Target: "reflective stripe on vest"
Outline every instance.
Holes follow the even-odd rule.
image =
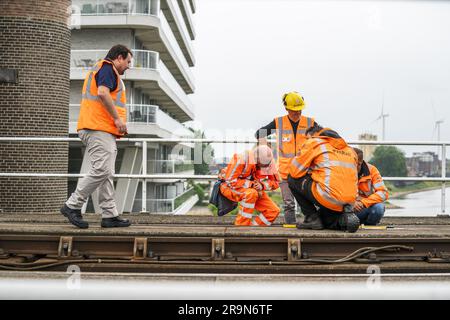
[[[247,213],[240,210],[239,210],[238,214],[245,218],[252,219],[253,215],[251,213]]]
[[[99,71],[100,67],[100,65],[96,65],[90,72],[87,83],[85,93],[82,94],[82,99],[98,101],[102,100],[97,96],[92,95],[91,92],[92,80],[94,76],[94,72]],[[122,97],[124,90],[124,85],[122,79],[118,78],[118,90],[116,100],[113,100],[115,106],[118,106],[124,108],[127,106],[125,104],[121,102]]]
[[[296,132],[293,131],[293,127],[287,114],[286,116],[280,117],[274,119],[276,129],[277,139],[276,137],[277,147],[276,149],[277,153],[276,158],[278,166],[278,171],[281,179],[286,180],[288,176],[290,164],[293,158],[297,156],[306,138],[305,134],[308,128],[314,124],[314,119],[303,116],[301,116],[298,123]]]
[[[260,213],[258,216],[258,217],[265,225],[270,226],[271,224],[272,223],[268,221],[264,215]]]
[[[386,196],[384,191],[377,191],[376,194],[378,194],[382,199],[384,201],[386,200]]]
[[[277,119],[278,123],[278,129],[279,131],[277,132],[278,142],[278,146],[279,156],[286,158],[291,158],[295,157],[295,153],[284,153],[283,150],[283,139],[282,135],[285,134],[293,134],[293,130],[291,129],[285,130],[287,129],[283,129],[283,117],[280,117]],[[295,136],[292,138],[295,139]]]
[[[308,168],[303,166],[303,165],[298,162],[296,158],[294,158],[291,163],[291,165],[293,165],[299,169],[299,170],[304,171],[308,169]]]
[[[255,203],[248,203],[241,201],[240,204],[242,207],[250,209],[254,209],[255,207]]]
[[[336,199],[331,196],[330,183],[331,175],[331,171],[330,166],[324,166],[325,170],[325,182],[324,180],[325,189],[327,190],[323,191],[319,183],[316,183],[316,188],[319,194],[327,200],[328,202],[341,206],[346,204],[346,202],[343,202]],[[325,145],[324,143],[323,145],[323,140],[319,139],[315,139],[318,143],[322,143],[320,147],[323,153],[324,161],[326,163],[331,163],[329,156],[328,151]],[[355,166],[351,167],[355,169]]]
[[[352,169],[357,169],[357,167],[353,164],[341,161],[324,161],[324,162],[317,165],[313,167],[313,169],[333,167],[342,167]]]
[[[385,189],[385,185],[384,182],[381,181],[381,182],[374,184],[374,187],[377,188],[384,187]]]

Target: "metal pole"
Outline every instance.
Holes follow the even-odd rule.
[[[147,198],[147,180],[144,178],[142,181],[142,207],[141,212],[147,212],[147,202],[146,204]],[[147,141],[143,141],[142,144],[142,149],[143,147],[142,154],[142,167],[143,175],[147,175]]]
[[[441,172],[441,176],[443,180],[442,183],[441,202],[441,213],[444,214],[445,214],[446,204],[445,205],[446,197],[446,181],[445,183],[446,175],[446,143],[442,144],[442,157]]]

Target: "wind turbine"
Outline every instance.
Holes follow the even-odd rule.
[[[383,92],[382,104],[382,108],[380,116],[374,121],[377,121],[381,119],[382,119],[382,141],[384,141],[386,136],[385,127],[386,129],[386,118],[390,115],[385,113],[384,112],[384,94]]]
[[[440,141],[440,127],[443,122],[444,124],[444,118],[437,120],[436,119],[436,111],[435,109],[433,100],[431,100],[432,108],[434,116],[434,120],[435,120],[434,124],[435,124],[433,131],[433,138],[436,131],[437,129],[437,141]]]
[[[440,120],[435,121],[435,125],[433,133],[433,135],[436,130],[437,130],[437,141],[440,141],[440,126],[444,121],[444,119],[440,119]]]

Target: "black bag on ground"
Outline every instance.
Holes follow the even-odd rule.
[[[220,191],[220,186],[223,181],[219,180],[214,184],[209,202],[210,203],[217,207],[218,211],[218,216],[222,216],[228,213],[233,210],[237,207],[237,202],[234,202],[223,196]]]

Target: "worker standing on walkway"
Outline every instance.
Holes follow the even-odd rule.
[[[382,178],[377,168],[363,160],[364,154],[362,150],[354,147],[354,149],[358,157],[358,192],[359,192],[357,200],[355,204],[355,210],[356,214],[360,220],[360,223],[366,225],[377,225],[384,215],[385,209],[384,201],[388,200],[388,190],[384,183]]]
[[[120,77],[131,66],[132,52],[128,48],[122,45],[115,45],[110,50],[105,59],[101,60],[88,72],[83,85],[81,105],[77,128],[78,134],[88,152],[90,164],[90,170],[87,175],[79,180],[75,191],[62,207],[61,212],[74,225],[80,228],[88,228],[88,223],[82,219],[81,210],[91,194],[98,188],[99,192],[99,205],[102,211],[101,227],[129,227],[130,221],[120,218],[114,199],[113,177],[115,170],[115,161],[117,154],[116,140],[127,133],[126,118],[126,96],[124,84]]]
[[[304,98],[298,92],[290,92],[283,95],[282,102],[288,114],[280,117],[275,118],[272,122],[258,130],[255,135],[258,140],[259,144],[267,144],[266,137],[274,133],[276,136],[277,146],[276,150],[277,154],[277,159],[278,171],[281,177],[280,186],[282,196],[285,221],[288,224],[296,224],[295,204],[295,200],[288,186],[287,180],[290,162],[300,151],[300,149],[306,139],[306,130],[317,125],[313,118],[306,117],[301,114],[305,106]]]
[[[234,202],[239,202],[238,213],[235,221],[235,225],[244,226],[270,226],[280,213],[280,210],[267,194],[266,191],[271,191],[279,188],[277,170],[273,160],[272,150],[267,145],[261,145],[240,155],[236,153],[227,167],[223,169],[218,178],[224,181],[220,187],[222,195]],[[256,216],[252,216],[255,209],[261,213]]]
[[[299,229],[311,229],[316,230],[325,229],[345,230],[354,233],[359,227],[359,219],[351,210],[356,200],[357,190],[357,156],[353,149],[334,131],[328,128],[322,129],[318,127],[309,129],[306,134],[310,137],[303,146],[300,155],[294,158],[289,167],[288,183],[292,193],[301,207],[305,217],[304,222],[296,224]]]

